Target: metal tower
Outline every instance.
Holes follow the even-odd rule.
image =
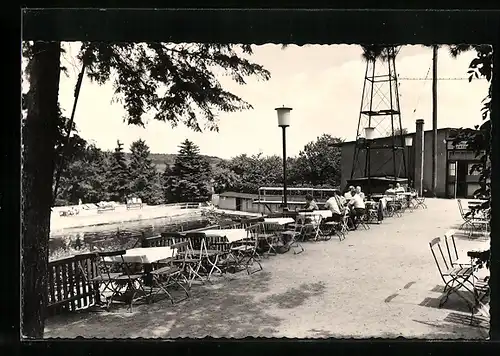
[[[402,130],[399,100],[398,80],[395,65],[395,58],[399,51],[399,47],[391,46],[384,47],[378,46],[364,46],[366,68],[354,153],[351,175],[351,179],[365,177],[369,179],[375,177],[384,176],[391,176],[395,178],[408,177],[405,153],[405,142]],[[389,150],[389,154],[383,153],[384,159],[373,159],[370,154],[372,150],[380,152]],[[379,145],[373,140],[382,137],[390,137],[390,144]]]

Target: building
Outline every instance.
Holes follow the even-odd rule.
[[[252,194],[236,192],[224,192],[219,194],[218,205],[219,209],[228,210],[250,212],[259,213],[259,204],[254,203],[254,200],[258,199],[258,194]]]
[[[449,128],[437,129],[437,177],[436,196],[443,198],[472,198],[474,193],[479,187],[479,176],[477,172],[470,174],[471,166],[480,162],[473,151],[467,149],[466,141],[453,146],[452,140],[457,129]],[[424,120],[416,120],[416,132],[404,135],[407,142],[406,137],[411,137],[412,145],[404,147],[407,172],[405,173],[402,158],[396,159],[396,176],[408,178],[417,191],[421,190],[425,194],[431,191],[432,185],[432,130],[424,130]],[[372,148],[370,162],[371,168],[370,173],[372,177],[394,176],[394,169],[392,157],[392,150]],[[347,182],[351,177],[354,157],[355,140],[341,144],[341,165],[342,169],[341,176],[341,189],[345,189]],[[392,144],[392,136],[373,139],[373,145],[378,147]],[[363,172],[354,172],[354,178],[360,178]]]

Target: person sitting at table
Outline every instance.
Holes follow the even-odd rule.
[[[305,198],[306,200],[306,204],[304,208],[304,210],[312,211],[317,210],[319,210],[319,208],[317,204],[314,200],[312,196],[313,195],[307,194]]]
[[[396,183],[396,185],[395,190],[394,188],[395,193],[405,193],[405,191],[404,187],[401,186],[400,183]]]
[[[389,184],[389,188],[385,191],[385,195],[395,195],[395,193],[396,193],[393,185],[391,184]]]
[[[363,200],[359,194],[355,194],[352,198],[348,203],[348,205],[350,208],[350,216],[351,224],[354,230],[356,230],[360,220],[363,215],[365,214],[366,208],[365,204]]]
[[[342,212],[341,214],[342,208],[340,198],[338,195],[338,191],[334,189],[332,197],[329,198],[324,205],[324,208],[330,210],[332,213],[332,221],[336,221],[336,222],[340,221],[342,217]]]
[[[356,194],[358,194],[363,200],[365,199],[365,195],[362,191],[360,186],[357,186],[355,189]]]
[[[355,193],[355,189],[354,186],[349,186],[348,190],[344,195],[344,196],[346,200],[350,200]]]

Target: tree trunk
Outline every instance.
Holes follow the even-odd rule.
[[[21,271],[22,281],[22,333],[23,337],[39,338],[43,337],[45,313],[47,302],[48,245],[50,229],[50,220],[52,200],[52,189],[54,165],[54,150],[57,131],[58,109],[58,95],[60,71],[60,42],[51,42],[35,41],[33,48],[33,54],[28,65],[28,72],[30,88],[26,99],[27,109],[27,115],[22,126],[22,229],[22,267]]]
[[[437,115],[437,70],[438,50],[438,46],[434,44],[433,49],[433,62],[432,97],[432,126],[433,130],[432,139],[432,195],[436,198],[437,180],[437,141],[438,143],[437,134],[437,126],[438,122]]]

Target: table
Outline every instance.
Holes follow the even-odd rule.
[[[296,221],[292,218],[266,218],[265,217],[264,222],[268,223],[277,224],[282,226],[287,224],[295,222]]]
[[[244,229],[212,229],[208,230],[200,231],[203,233],[208,237],[218,237],[222,236],[227,238],[228,242],[232,243],[243,239],[247,238],[248,235],[246,230]]]
[[[160,247],[138,248],[134,248],[126,251],[126,252],[122,257],[118,256],[106,257],[103,259],[107,262],[126,263],[135,263],[150,264],[158,261],[167,259],[173,257],[175,253],[175,249],[168,247]]]
[[[333,215],[331,210],[315,210],[317,211],[299,212],[298,215],[302,217],[319,216],[321,216],[323,219],[328,218],[333,216]]]

